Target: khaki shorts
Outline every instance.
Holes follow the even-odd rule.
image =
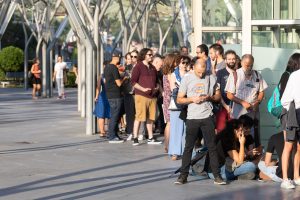
[[[155,121],[157,99],[155,98],[150,99],[140,95],[135,95],[135,107],[136,111],[135,120],[142,122],[144,122],[148,119],[154,121]]]

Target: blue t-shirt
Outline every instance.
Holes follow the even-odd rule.
[[[220,86],[220,90],[222,98],[227,105],[230,105],[230,101],[227,97],[226,93],[225,88],[228,78],[230,74],[227,70],[228,69],[224,68],[216,72],[217,79],[217,82]]]

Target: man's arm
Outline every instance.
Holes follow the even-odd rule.
[[[137,89],[143,92],[146,92],[152,90],[149,88],[145,88],[141,86],[137,83],[135,83],[133,87],[136,89]]]
[[[121,80],[119,79],[115,80],[116,83],[118,87],[122,87],[121,86],[126,79],[127,81],[128,77],[126,76]]]
[[[179,92],[177,96],[177,103],[180,104],[186,104],[195,103],[199,103],[201,102],[203,98],[201,97],[196,97],[198,96],[192,97],[186,97],[186,94],[182,92]]]
[[[249,109],[251,106],[251,104],[243,100],[236,97],[233,93],[229,92],[227,92],[227,98],[232,101],[236,103],[241,104],[244,108]]]

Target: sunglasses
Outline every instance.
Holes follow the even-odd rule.
[[[131,56],[131,58],[137,58],[137,56]]]
[[[154,55],[152,54],[145,54],[151,57]]]
[[[188,65],[190,63],[188,62],[182,62],[183,65]]]

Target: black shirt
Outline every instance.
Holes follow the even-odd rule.
[[[115,81],[116,80],[120,79],[120,75],[118,69],[115,65],[111,64],[108,64],[104,69],[105,86],[107,97],[108,99],[112,99],[121,98],[121,91],[120,87],[118,87]]]
[[[220,90],[222,98],[227,105],[230,105],[230,101],[227,97],[225,90],[226,85],[228,78],[230,74],[227,70],[228,69],[224,68],[218,71],[217,72],[216,77],[217,75],[217,82],[220,86]]]
[[[283,132],[281,132],[271,136],[269,140],[266,152],[271,153],[273,154],[275,149],[279,160],[277,169],[276,170],[276,175],[281,178],[282,178],[282,162],[281,157],[283,152],[284,146],[284,136]],[[288,178],[293,179],[293,163],[291,158],[293,157],[292,153],[290,156],[288,174]]]
[[[226,156],[227,157],[229,157],[228,152],[228,151],[235,150],[239,152],[239,148],[240,146],[238,141],[234,140],[231,138],[228,137],[231,135],[226,133],[227,130],[225,129],[219,133],[216,138],[217,147],[217,151],[219,162],[219,167],[223,166],[225,163]],[[251,135],[247,135],[246,138],[245,146],[248,150],[249,148],[249,146],[254,143],[254,141]],[[233,133],[232,136],[233,137],[234,137]]]

